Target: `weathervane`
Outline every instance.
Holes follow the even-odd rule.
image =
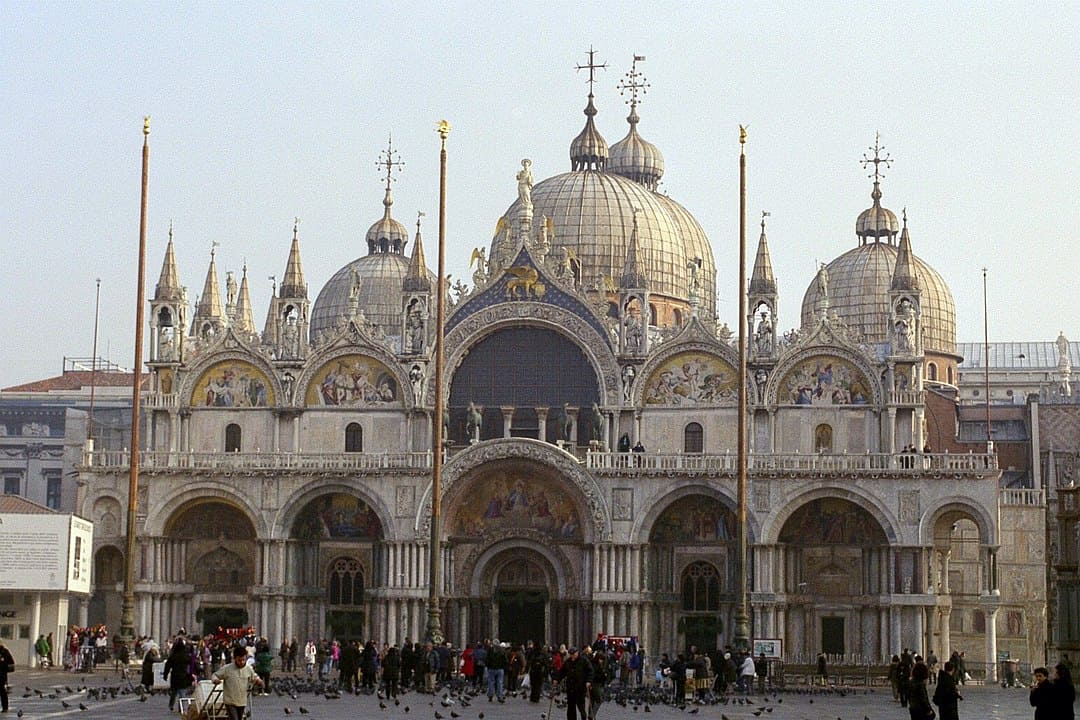
[[[425,217],[426,213],[422,211],[417,211],[417,231],[419,235],[421,225],[421,218]]]
[[[392,135],[388,139],[388,144],[387,149],[381,152],[376,164],[380,169],[385,168],[386,189],[389,190],[392,182],[396,180],[392,176],[393,170],[403,168],[405,163],[399,159],[399,153],[392,148]]]
[[[879,172],[879,165],[884,164],[886,168],[890,168],[892,160],[888,153],[881,157],[881,153],[885,148],[880,145],[880,133],[875,133],[875,145],[868,149],[874,151],[874,156],[871,160],[864,152],[862,161],[860,161],[865,170],[872,163],[875,168],[873,174],[868,176],[874,179],[876,185],[884,175]]]
[[[761,224],[762,234],[766,233],[765,232],[765,218],[771,216],[771,212],[767,211],[762,211]]]
[[[617,85],[620,95],[625,95],[628,90],[631,98],[625,102],[635,108],[639,100],[639,92],[641,96],[645,95],[650,85],[644,76],[636,70],[636,63],[640,61],[645,61],[645,56],[641,55],[634,55],[631,69]]]
[[[607,69],[607,63],[597,64],[594,61],[595,51],[590,45],[590,49],[588,52],[589,60],[587,65],[578,65],[574,68],[577,70],[589,69],[589,77],[588,82],[590,86],[590,97],[593,93],[593,85],[595,81],[595,76],[594,71],[597,69]]]

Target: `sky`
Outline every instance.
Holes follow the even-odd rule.
[[[514,199],[521,158],[531,158],[536,181],[570,170],[567,146],[583,126],[588,74],[574,70],[596,50],[598,127],[610,145],[625,136],[627,108],[616,87],[635,55],[650,86],[639,107],[641,135],[662,150],[667,168],[660,188],[694,213],[710,239],[718,269],[719,317],[736,327],[738,272],[738,125],[747,124],[749,259],[752,263],[761,211],[769,211],[768,235],[780,291],[778,328],[797,326],[801,299],[817,267],[855,246],[854,220],[870,203],[871,180],[860,162],[878,133],[893,165],[884,171],[882,203],[899,215],[906,206],[914,252],[943,275],[959,311],[957,341],[983,340],[983,268],[986,267],[990,341],[1053,341],[1059,332],[1080,340],[1080,281],[1075,253],[1080,229],[1080,56],[1075,47],[1080,3],[915,3],[523,2],[10,2],[0,3],[0,224],[0,267],[5,311],[0,314],[0,388],[59,374],[65,357],[91,356],[96,280],[101,279],[98,356],[133,366],[143,115],[151,116],[146,285],[152,295],[172,222],[179,272],[193,302],[201,290],[214,242],[220,279],[247,264],[257,324],[263,326],[273,276],[282,277],[296,216],[311,301],[334,271],[367,252],[363,236],[382,213],[383,179],[375,164],[390,137],[405,164],[394,183],[394,216],[412,230],[421,210],[428,263],[436,263],[440,118],[448,119],[447,272],[468,281],[471,248],[488,246],[497,220]]]

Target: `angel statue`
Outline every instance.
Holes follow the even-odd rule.
[[[473,279],[474,285],[479,286],[485,283],[487,278],[487,265],[486,252],[484,248],[474,248],[470,260],[470,269],[474,267],[476,268],[473,273]]]

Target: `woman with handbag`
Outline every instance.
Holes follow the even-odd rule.
[[[928,666],[918,657],[912,669],[909,682],[910,692],[908,703],[908,707],[911,720],[931,720],[937,716],[930,703],[927,690],[927,683],[929,676]]]

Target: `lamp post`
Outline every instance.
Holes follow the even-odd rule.
[[[427,612],[427,637],[436,645],[443,643],[440,601],[440,587],[442,580],[441,543],[441,481],[443,450],[443,412],[445,401],[443,389],[445,309],[445,234],[447,139],[451,125],[445,120],[440,120],[436,128],[441,140],[440,165],[439,230],[438,243],[435,352],[434,389],[435,394],[432,427],[433,447],[432,474],[431,513],[429,548],[429,592]]]
[[[136,323],[133,376],[130,457],[130,464],[126,529],[126,545],[124,557],[124,582],[120,624],[117,640],[129,645],[135,636],[134,597],[134,558],[136,546],[136,516],[138,485],[140,434],[141,371],[142,359],[143,311],[145,288],[145,266],[147,206],[150,119],[147,115],[144,119],[144,142],[142,154],[142,172],[136,313]]]
[[[740,125],[740,207],[738,312],[739,320],[739,390],[738,394],[737,447],[738,485],[737,491],[738,513],[737,551],[738,555],[738,600],[735,612],[734,645],[736,649],[748,651],[750,630],[747,594],[747,431],[746,423],[747,403],[747,329],[746,304],[746,165],[745,146],[747,135],[745,127]]]

